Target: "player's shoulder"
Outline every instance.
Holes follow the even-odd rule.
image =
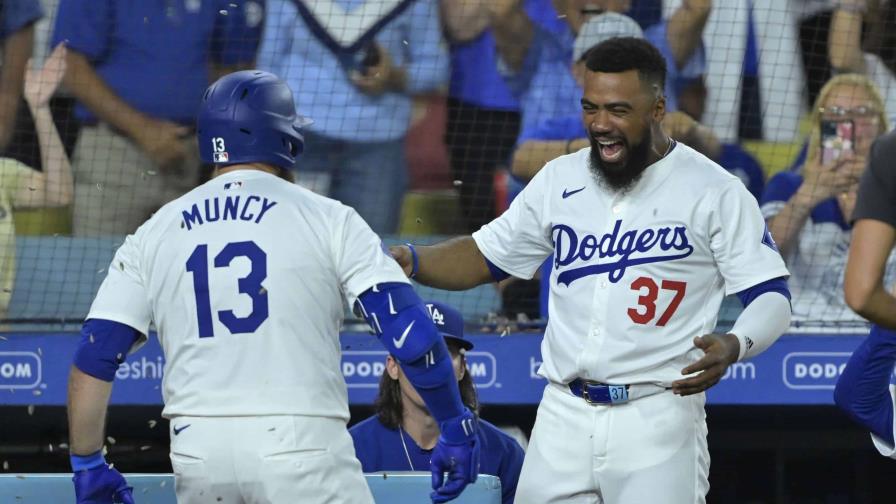
[[[727,184],[733,181],[740,181],[739,178],[708,157],[689,146],[677,141],[668,159],[674,164],[675,174],[677,178],[689,184],[698,179],[701,185],[709,187],[716,187]]]

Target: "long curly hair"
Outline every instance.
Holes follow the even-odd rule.
[[[403,420],[403,405],[399,380],[390,378],[389,373],[384,371],[381,377],[377,396],[374,403],[374,408],[377,416],[382,424],[391,429],[397,429]],[[464,375],[458,383],[462,402],[475,414],[478,415],[479,406],[478,397],[469,370],[466,366],[466,359],[462,357],[462,362],[465,369]]]

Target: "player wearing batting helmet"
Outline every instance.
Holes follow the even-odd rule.
[[[178,503],[239,502],[365,503],[373,501],[346,429],[349,414],[344,380],[340,371],[339,333],[345,301],[355,304],[408,377],[439,424],[441,434],[432,453],[433,499],[440,503],[456,497],[478,474],[479,445],[476,418],[461,402],[449,352],[423,304],[400,269],[383,250],[382,243],[353,209],[278,178],[302,151],[301,128],[309,122],[296,113],[291,91],[275,74],[247,70],[222,77],[205,92],[198,118],[198,139],[203,160],[216,164],[215,178],[165,206],[128,238],[116,253],[85,322],[70,377],[69,414],[72,463],[78,504],[134,502],[124,477],[105,462],[102,452],[103,422],[115,372],[128,355],[144,343],[153,323],[167,360],[163,381],[164,417],[171,420],[171,457]]]

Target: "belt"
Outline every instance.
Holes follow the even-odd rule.
[[[658,385],[651,384],[617,385],[603,383],[577,378],[568,384],[568,388],[573,395],[583,398],[588,404],[603,404],[608,405],[623,404],[635,399],[655,394],[666,390],[666,388]]]

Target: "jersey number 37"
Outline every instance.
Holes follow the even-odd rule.
[[[267,276],[267,255],[254,241],[230,242],[214,257],[213,266],[217,268],[227,268],[236,257],[246,257],[251,265],[249,274],[237,281],[238,292],[249,296],[252,302],[252,311],[246,317],[237,317],[232,310],[218,310],[217,319],[233,334],[254,332],[269,316],[267,292],[262,285]],[[199,337],[214,337],[214,332],[209,285],[208,245],[203,244],[196,247],[186,262],[186,270],[193,274],[193,281],[196,303]]]

